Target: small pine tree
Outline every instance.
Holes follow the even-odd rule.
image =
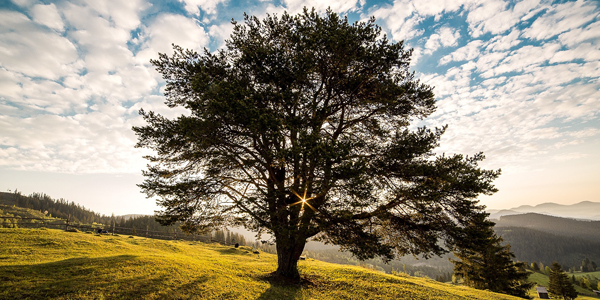
[[[460,261],[450,259],[454,265],[454,273],[458,278],[462,278],[465,285],[479,289],[487,289],[496,292],[515,296],[527,299],[531,299],[527,292],[534,284],[526,282],[529,274],[525,269],[525,263],[516,263],[512,260],[515,256],[510,250],[510,245],[502,245],[502,238],[497,236],[493,230],[494,223],[486,219],[488,214],[481,214],[471,220],[464,230],[464,239],[458,242],[456,250],[454,254]]]
[[[561,298],[565,300],[571,300],[577,298],[577,293],[572,283],[569,281],[568,276],[561,268],[560,264],[554,262],[550,268],[549,283],[548,291],[556,298]]]
[[[539,264],[538,266],[537,262],[533,262],[531,265],[531,269],[536,272],[539,272],[540,271]]]

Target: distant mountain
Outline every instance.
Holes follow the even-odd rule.
[[[503,216],[498,220],[496,220],[496,228],[505,227],[521,227],[567,237],[575,237],[587,240],[592,240],[600,242],[600,221],[595,221],[571,219],[533,213],[526,213],[528,214],[510,215]]]
[[[555,216],[559,217],[594,220],[600,220],[600,202],[583,201],[583,202],[570,205],[565,205],[553,203],[545,203],[534,206],[529,205],[525,205],[514,208],[501,210],[488,210],[491,219],[498,219],[503,216],[527,213],[535,213]]]

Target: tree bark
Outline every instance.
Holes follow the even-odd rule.
[[[300,278],[299,271],[298,273],[297,263],[302,253],[305,246],[306,240],[301,240],[292,238],[290,239],[277,239],[276,247],[277,251],[278,261],[278,266],[276,274],[283,277],[296,280]]]

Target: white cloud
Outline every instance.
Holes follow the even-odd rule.
[[[28,76],[55,79],[65,75],[77,72],[78,68],[76,62],[78,58],[78,54],[75,45],[65,38],[52,31],[48,31],[41,28],[23,14],[9,11],[0,11],[0,65],[8,70],[22,73]]]
[[[490,40],[485,48],[489,51],[501,51],[508,50],[516,46],[522,42],[518,39],[520,35],[520,30],[514,29],[507,35],[498,35],[494,37]]]
[[[193,20],[180,15],[168,14],[161,14],[147,27],[144,28],[141,39],[142,43],[142,50],[135,55],[140,63],[149,63],[149,60],[158,57],[158,53],[166,53],[169,55],[173,54],[172,44],[178,45],[184,48],[200,51],[209,43],[209,37],[202,26]]]
[[[31,14],[34,21],[42,25],[44,25],[52,29],[59,31],[64,31],[64,24],[60,15],[55,5],[51,3],[52,4],[46,5],[39,4],[34,6],[31,10]]]
[[[200,15],[200,9],[209,14],[215,14],[217,11],[217,7],[220,3],[224,3],[228,0],[178,0],[185,4],[185,9],[190,13],[196,15]]]
[[[511,8],[509,7],[509,3],[502,0],[492,0],[481,2],[471,8],[468,14],[467,21],[473,37],[478,37],[485,33],[500,34],[510,29],[523,19],[524,16],[534,11],[541,9],[539,6],[539,0],[532,0],[520,1]]]
[[[593,2],[577,1],[575,2],[569,2],[552,6],[544,15],[536,19],[530,27],[523,31],[523,36],[529,38],[539,40],[547,39],[567,31],[578,28],[591,21],[599,15],[598,8]]]
[[[480,49],[484,44],[484,42],[480,40],[475,40],[470,42],[466,45],[445,56],[440,59],[440,64],[443,65],[448,63],[452,61],[457,61],[472,60],[480,55]]]
[[[595,39],[596,40],[600,38],[600,21],[591,24],[585,28],[577,28],[561,34],[559,35],[559,39],[562,44],[569,46],[573,46],[581,42]]]
[[[429,38],[425,44],[426,53],[430,54],[434,52],[441,47],[445,47],[456,46],[459,38],[460,38],[460,34],[459,30],[448,27],[442,27],[435,32],[437,33],[432,34]]]
[[[43,170],[49,172],[88,173],[127,173],[139,171],[145,164],[141,156],[146,152],[133,147],[135,139],[129,122],[118,117],[121,113],[122,107],[103,108],[100,112],[70,117],[65,117],[53,115],[41,115],[29,118],[12,118],[0,115],[0,144],[4,145],[6,149],[0,151],[0,166],[11,167],[24,170]],[[117,109],[112,114],[109,109]]]

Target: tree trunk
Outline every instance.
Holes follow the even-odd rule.
[[[276,244],[278,260],[278,267],[276,273],[277,275],[292,279],[299,279],[300,277],[297,266],[297,263],[303,251],[306,241],[307,240],[300,240],[292,238],[290,239],[277,239],[277,244]]]

